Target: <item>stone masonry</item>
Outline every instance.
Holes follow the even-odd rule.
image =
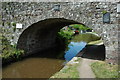
[[[2,7],[0,10],[0,19],[1,17],[0,24],[1,24],[0,27],[4,27],[6,34],[6,36],[11,43],[12,44],[16,44],[22,46],[19,48],[24,49],[29,53],[29,51],[36,49],[36,50],[41,49],[39,50],[50,48],[48,47],[54,46],[54,45],[56,34],[61,28],[67,25],[74,24],[78,23],[83,24],[91,28],[97,33],[102,37],[106,50],[106,60],[112,62],[110,61],[117,63],[118,59],[118,49],[119,51],[118,42],[118,34],[120,30],[119,28],[120,20],[120,14],[118,13],[117,12],[117,2],[1,2],[0,4]],[[104,12],[106,12],[110,13],[110,23],[103,23],[103,16]],[[58,5],[60,6],[60,10],[56,11],[55,12],[54,8],[57,4]],[[22,24],[22,29],[16,28],[16,24],[18,23]],[[44,33],[47,35],[43,35],[45,30],[46,31],[49,33]]]

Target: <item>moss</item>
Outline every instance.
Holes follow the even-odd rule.
[[[16,27],[14,27],[13,29],[14,33],[16,31]]]
[[[102,14],[106,14],[107,12],[108,11],[104,10],[103,9]]]
[[[7,24],[10,28],[11,24],[10,21],[9,23],[8,21]]]
[[[14,22],[13,21],[12,26],[16,26],[16,23]]]

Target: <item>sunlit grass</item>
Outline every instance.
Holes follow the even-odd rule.
[[[98,36],[94,35],[96,34],[87,33],[83,33],[85,34],[80,34],[75,36],[72,40],[72,41],[77,42],[83,41],[88,43],[92,41],[100,40],[102,38]]]
[[[92,62],[91,67],[96,76],[96,78],[118,78],[118,65],[113,65],[100,61],[98,62],[93,63]]]
[[[88,43],[88,45],[97,44],[103,43],[103,41],[102,40],[98,40],[96,41],[92,41]]]

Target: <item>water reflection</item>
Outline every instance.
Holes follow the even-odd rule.
[[[48,78],[50,77],[57,72],[63,68],[64,64],[65,60],[66,60],[67,61],[71,60],[71,59],[77,55],[79,51],[80,51],[85,47],[86,43],[84,42],[72,42],[67,46],[69,47],[68,51],[64,52],[63,50],[62,53],[58,50],[60,49],[55,48],[57,49],[52,48],[54,49],[47,50],[44,52],[40,52],[35,55],[32,55],[32,56],[25,59],[24,60],[13,63],[12,64],[7,66],[8,67],[3,68],[3,78]],[[66,58],[65,59],[64,61],[64,59],[62,57]]]
[[[64,56],[66,61],[69,61],[74,57],[85,47],[87,43],[85,42],[72,42],[68,45],[69,49],[69,50],[65,52],[65,56]]]
[[[10,65],[5,68],[3,68],[3,72],[2,75],[3,73],[3,78],[48,78],[50,77],[57,72],[63,67],[62,62],[63,64],[64,60],[55,59],[43,58],[30,58],[26,59],[22,61],[17,62]]]

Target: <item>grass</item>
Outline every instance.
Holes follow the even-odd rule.
[[[96,76],[96,78],[118,78],[118,65],[113,65],[100,61],[94,63],[93,64],[92,62],[91,67]]]
[[[85,34],[80,34],[75,36],[72,40],[72,41],[77,42],[83,41],[88,43],[92,41],[100,40],[100,37],[97,36],[93,34],[89,33],[83,33]]]
[[[77,69],[77,68],[79,64],[67,64],[66,67],[61,70],[51,77],[52,78],[79,78],[79,73]],[[75,59],[75,63],[77,61],[80,61],[80,59],[76,60]],[[51,80],[52,80],[52,79],[51,78]]]
[[[96,41],[92,41],[88,43],[88,45],[97,44],[104,42],[102,40],[98,40]]]

